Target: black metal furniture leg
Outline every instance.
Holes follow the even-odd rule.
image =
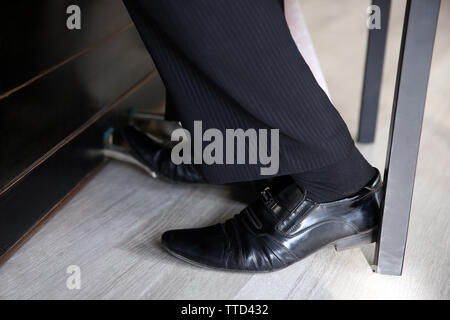
[[[373,0],[371,4],[380,7],[380,29],[372,29],[369,31],[363,89],[360,113],[359,127],[357,141],[360,142],[373,142],[374,140],[377,116],[381,83],[384,59],[390,12],[391,0]]]
[[[408,0],[406,8],[395,93],[392,114],[384,180],[386,185],[383,215],[380,234],[376,252],[376,271],[383,274],[401,275],[402,271],[408,228],[418,152],[430,69],[435,36],[440,4],[440,0]]]

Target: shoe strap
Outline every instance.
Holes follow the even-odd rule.
[[[302,219],[316,204],[308,199],[306,196],[306,192],[301,190],[296,186],[290,186],[286,193],[290,195],[290,198],[283,197],[284,190],[277,196],[272,195],[270,187],[264,189],[261,193],[262,200],[267,209],[275,219],[275,229],[282,234],[288,234],[295,230]]]

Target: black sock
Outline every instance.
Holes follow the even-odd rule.
[[[307,196],[314,201],[321,202],[329,202],[345,198],[356,193],[364,187],[376,175],[376,170],[369,164],[356,147],[346,159],[334,164],[318,170],[296,174],[291,176],[296,183],[307,191]]]

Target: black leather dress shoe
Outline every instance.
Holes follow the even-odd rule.
[[[126,126],[122,131],[122,135],[124,139],[130,147],[133,154],[136,158],[156,174],[167,178],[174,181],[197,183],[203,183],[206,181],[194,165],[188,164],[175,165],[171,160],[171,147],[160,145],[151,139],[144,133],[131,126]]]
[[[173,255],[195,265],[223,270],[257,272],[278,270],[288,266],[329,245],[333,245],[339,250],[375,241],[380,215],[380,204],[382,188],[379,172],[377,177],[355,195],[351,197],[328,203],[317,203],[308,199],[307,192],[292,184],[279,191],[267,189],[262,192],[259,199],[226,222],[203,228],[166,231],[162,236],[162,244]]]

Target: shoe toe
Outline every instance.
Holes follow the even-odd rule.
[[[192,262],[211,267],[220,268],[225,267],[225,256],[226,240],[221,229],[220,225],[215,225],[210,227],[195,229],[172,230],[164,232],[161,238],[162,245],[171,253],[184,258]]]

